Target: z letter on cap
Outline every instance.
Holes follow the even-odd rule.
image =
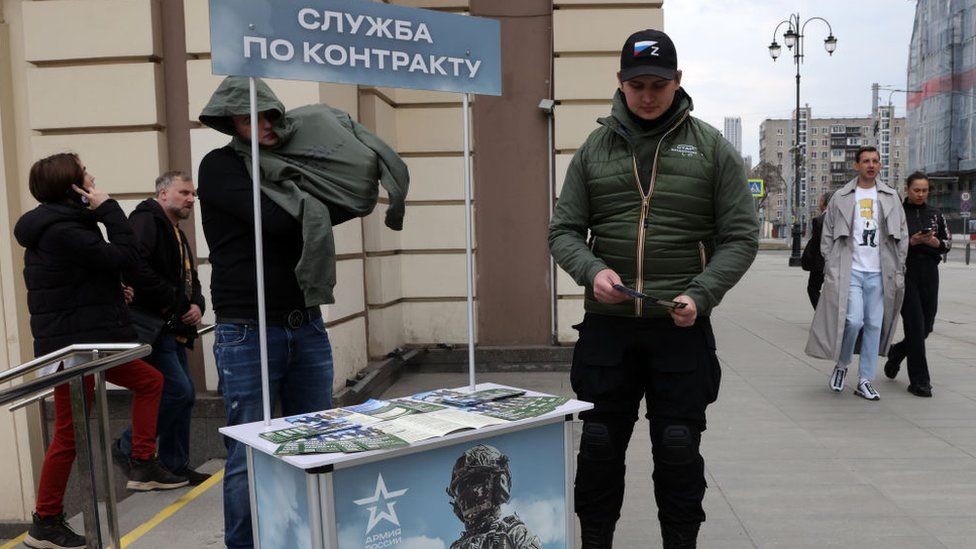
[[[634,55],[635,57],[645,52],[648,55],[659,56],[659,48],[657,45],[657,41],[639,41],[634,44]]]

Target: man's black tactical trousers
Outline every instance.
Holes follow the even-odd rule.
[[[698,449],[706,424],[705,408],[718,396],[721,373],[715,350],[715,341],[708,317],[699,317],[694,327],[677,328],[671,319],[644,319],[588,314],[577,328],[580,334],[574,353],[571,376],[572,387],[580,400],[592,402],[595,409],[579,414],[583,424],[575,487],[575,510],[586,532],[588,525],[609,525],[610,529],[619,517],[624,494],[626,450],[637,418],[641,399],[646,400],[654,467],[653,479],[659,519],[666,538],[669,531],[694,536],[706,516],[701,506],[706,487],[703,459]]]

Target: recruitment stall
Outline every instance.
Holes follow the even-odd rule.
[[[574,543],[572,506],[573,448],[572,414],[591,408],[591,404],[528,392],[503,404],[470,405],[463,395],[508,389],[490,384],[475,384],[471,200],[470,93],[502,95],[500,25],[494,20],[359,0],[253,0],[210,0],[212,66],[214,74],[251,77],[252,174],[254,178],[255,232],[264,411],[264,421],[222,428],[220,433],[246,445],[255,545],[267,548],[447,548],[459,540],[465,545],[506,537],[521,540],[517,546],[571,547]],[[451,391],[452,405],[442,392],[389,403],[372,401],[360,406],[272,420],[268,393],[260,213],[260,175],[254,77],[266,77],[444,91],[462,93],[464,160],[462,173],[465,195],[469,364],[469,386]],[[355,413],[355,425],[343,424]],[[518,401],[523,407],[504,408]]]
[[[448,548],[465,533],[470,537],[493,534],[471,531],[461,519],[468,498],[481,506],[497,505],[497,509],[482,509],[496,515],[495,527],[484,527],[499,536],[505,528],[536,537],[546,548],[574,547],[574,523],[572,499],[573,473],[573,414],[593,407],[585,402],[563,399],[562,403],[547,413],[533,417],[498,422],[478,428],[469,428],[391,448],[369,451],[299,455],[275,454],[283,445],[269,440],[268,433],[292,429],[301,423],[286,418],[222,428],[221,433],[246,445],[255,546],[321,549],[380,548]],[[476,473],[490,481],[488,492],[477,490]],[[477,391],[504,387],[488,383],[476,386]],[[528,397],[542,396],[538,393],[525,392]],[[415,414],[407,417],[417,418],[430,414]],[[470,387],[456,390],[469,393]]]

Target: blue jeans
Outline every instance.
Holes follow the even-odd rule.
[[[287,416],[323,410],[332,407],[333,358],[329,339],[321,317],[296,329],[278,326],[267,326],[267,337],[270,401],[273,410],[280,399],[281,412]],[[228,425],[235,425],[263,420],[262,383],[257,325],[231,324],[217,324],[214,350]],[[228,549],[253,548],[251,513],[246,464],[246,446],[226,437],[227,458],[223,486],[224,492],[225,542]]]
[[[852,361],[855,344],[859,333],[861,333],[861,340],[859,366],[859,379],[875,380],[880,340],[880,336],[884,313],[884,299],[881,273],[852,270],[850,283],[844,332],[838,365],[846,368]]]
[[[195,399],[195,388],[189,373],[185,347],[177,342],[172,335],[163,334],[153,347],[153,351],[145,360],[160,372],[164,379],[163,390],[159,406],[157,425],[157,451],[160,462],[169,470],[175,472],[188,467],[191,414]],[[132,439],[132,431],[130,425],[120,436],[120,446],[124,454],[131,457]]]

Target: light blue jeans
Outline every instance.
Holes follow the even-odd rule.
[[[859,332],[861,336],[859,367],[859,379],[874,380],[876,375],[880,337],[884,313],[884,306],[882,276],[881,272],[865,272],[852,270],[850,283],[844,332],[840,356],[838,363],[841,367],[846,367],[852,362],[854,349]]]

